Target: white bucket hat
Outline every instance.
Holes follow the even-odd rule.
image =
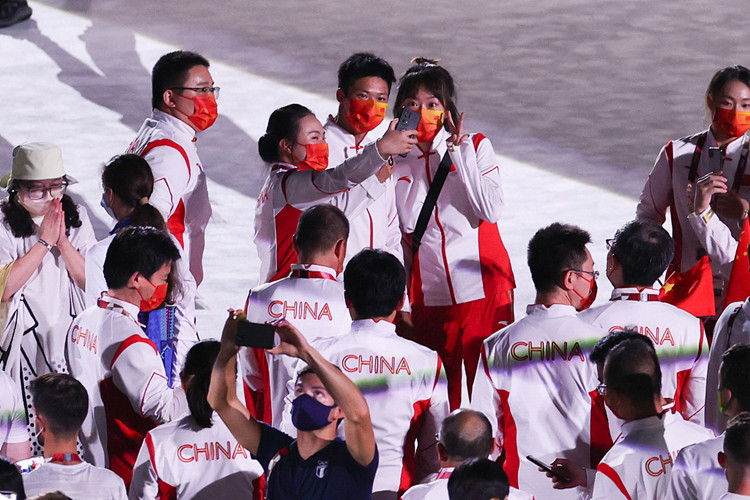
[[[62,154],[59,146],[48,142],[28,142],[14,147],[12,154],[12,170],[0,180],[0,187],[6,189],[14,180],[44,180],[64,177],[69,184],[77,183],[75,179],[65,173],[62,160]]]

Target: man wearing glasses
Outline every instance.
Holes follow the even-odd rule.
[[[577,489],[555,490],[549,480],[526,457],[530,455],[549,464],[558,457],[564,457],[578,464],[590,464],[592,435],[596,434],[591,423],[592,397],[597,384],[596,369],[588,357],[589,350],[606,333],[582,321],[575,315],[591,298],[594,292],[597,273],[586,245],[591,242],[589,233],[575,226],[556,223],[537,231],[528,246],[528,260],[532,278],[537,292],[535,303],[527,307],[527,316],[485,340],[473,389],[471,407],[487,415],[492,423],[496,441],[506,454],[504,467],[512,487],[521,489],[539,498],[579,498]]]
[[[148,161],[154,176],[154,187],[152,195],[148,202],[162,213],[172,234],[179,240],[190,260],[190,269],[198,285],[203,279],[202,257],[205,244],[204,231],[211,214],[205,175],[196,148],[196,134],[210,127],[217,118],[217,100],[220,88],[215,86],[209,70],[209,62],[199,54],[186,51],[175,51],[162,56],[152,70],[152,116],[145,121],[136,138],[130,145],[127,152],[138,154]]]
[[[669,399],[674,399],[674,407],[684,418],[700,425],[704,424],[706,384],[709,350],[701,320],[672,305],[659,301],[659,290],[652,287],[654,282],[662,275],[673,258],[674,250],[674,241],[667,231],[659,225],[645,220],[635,220],[625,225],[611,240],[607,240],[608,249],[606,272],[607,277],[614,287],[609,303],[582,312],[579,317],[586,322],[610,332],[632,328],[653,341],[661,365],[662,379],[662,394]],[[613,439],[619,434],[619,424],[613,428]]]

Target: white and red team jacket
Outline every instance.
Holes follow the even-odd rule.
[[[694,423],[685,420],[677,413],[667,411],[660,415],[627,422],[622,425],[622,438],[616,442],[598,465],[593,487],[593,500],[608,500],[623,498],[630,500],[659,499],[665,498],[668,490],[675,459],[683,447],[714,437],[711,431]]]
[[[716,437],[684,447],[674,461],[674,465],[669,487],[667,500],[715,500],[728,491],[728,483],[725,472],[718,462],[718,453],[723,451],[724,433]]]
[[[440,359],[436,352],[398,336],[392,323],[382,320],[365,319],[353,321],[350,332],[340,337],[317,341],[313,345],[325,358],[338,367],[359,387],[367,402],[378,447],[379,463],[372,491],[404,491],[440,469],[436,446],[436,434],[444,417],[449,414],[447,383]],[[338,432],[343,433],[344,422]],[[415,440],[419,443],[415,450]]]
[[[717,321],[715,326],[708,367],[708,374],[706,388],[706,425],[718,433],[725,431],[727,424],[727,417],[719,409],[718,404],[719,372],[723,353],[731,346],[741,343],[750,343],[750,298],[742,302],[736,302],[727,306]]]
[[[667,208],[670,209],[673,235],[675,242],[675,261],[682,273],[695,265],[705,250],[709,256],[714,276],[724,280],[729,280],[743,221],[738,219],[724,220],[716,214],[706,222],[703,217],[692,214],[693,194],[688,195],[689,173],[693,156],[700,133],[692,136],[671,141],[661,150],[642,192],[637,209],[637,217],[661,224],[665,222]],[[728,181],[728,187],[732,186],[741,156],[743,144],[748,138],[744,136],[727,144],[722,174]],[[717,146],[714,136],[709,128],[700,158],[696,179],[710,172],[708,148]],[[750,167],[741,181],[739,195],[750,202]]]
[[[151,500],[202,499],[211,500],[223,497],[251,499],[262,499],[259,489],[254,488],[253,481],[263,474],[263,468],[237,440],[215,412],[212,418],[212,427],[201,429],[190,415],[150,430],[141,446],[133,473],[133,479],[130,485],[130,500]]]
[[[296,256],[292,246],[292,237],[295,232],[299,217],[305,209],[320,204],[329,203],[336,206],[344,212],[348,218],[355,218],[376,199],[384,194],[385,188],[374,175],[386,161],[380,155],[374,143],[365,147],[362,153],[333,168],[321,171],[299,170],[295,166],[285,163],[273,163],[268,177],[259,195],[255,215],[255,232],[254,239],[261,263],[260,283],[270,282],[287,276],[292,263],[296,262]],[[365,189],[352,190],[357,184]]]
[[[442,467],[439,472],[436,480],[429,483],[412,486],[401,498],[401,500],[450,500],[448,488],[448,481],[455,467]],[[533,496],[511,487],[506,500],[534,500]]]
[[[179,375],[182,369],[187,352],[194,344],[200,340],[196,327],[195,299],[197,286],[189,267],[189,260],[184,250],[174,236],[171,236],[182,257],[173,263],[179,282],[179,292],[175,301],[175,353],[172,372],[172,386],[179,385]],[[107,251],[115,235],[112,234],[88,248],[85,253],[86,301],[87,307],[95,306],[102,293],[108,290],[103,271],[103,267]]]
[[[164,367],[153,343],[146,337],[137,320],[139,306],[104,295],[96,306],[88,308],[74,320],[67,335],[65,352],[70,373],[83,384],[89,394],[89,410],[79,435],[83,448],[83,459],[99,467],[106,467],[117,473],[128,486],[138,451],[147,432],[158,424],[170,421],[188,410],[186,398],[181,386],[171,390],[167,383]]]
[[[432,306],[454,305],[480,299],[516,288],[509,258],[500,236],[497,225],[504,204],[499,169],[491,143],[482,134],[476,134],[449,154],[453,164],[443,186],[422,239],[416,261],[412,262],[410,243],[418,217],[433,178],[447,148],[448,132],[441,128],[433,141],[431,151],[424,153],[416,146],[403,158],[395,156],[396,200],[400,225],[406,241],[405,252],[411,287],[409,293],[413,304]]]
[[[206,176],[197,153],[196,134],[192,127],[175,117],[154,108],[151,117],[144,122],[136,137],[128,147],[127,152],[140,155],[150,164],[154,179],[154,190],[148,202],[160,211],[167,223],[168,229],[178,240],[189,257],[191,271],[198,286],[202,282],[203,276],[202,258],[205,245],[205,230],[212,212],[208,196]]]
[[[612,293],[609,303],[583,311],[578,315],[580,319],[608,332],[620,331],[633,326],[638,332],[652,340],[659,360],[662,373],[662,394],[665,398],[674,399],[675,406],[685,419],[690,420],[700,425],[704,425],[704,418],[709,347],[701,321],[690,314],[670,304],[659,302],[659,290],[648,288],[641,290],[634,288],[615,288]],[[616,438],[619,433],[618,428],[611,437]]]
[[[577,498],[580,489],[554,490],[550,479],[524,457],[531,455],[544,462],[551,463],[557,458],[566,458],[584,468],[591,463],[591,435],[601,431],[609,435],[608,428],[596,429],[591,425],[592,397],[598,384],[595,365],[588,359],[590,348],[605,334],[602,330],[580,320],[572,306],[557,304],[549,306],[536,304],[527,306],[527,316],[486,339],[473,387],[471,408],[484,412],[492,424],[497,447],[505,451],[505,469],[511,486],[528,492],[539,498]]]
[[[285,318],[301,332],[309,342],[346,333],[351,326],[351,317],[344,299],[344,289],[342,283],[336,280],[335,270],[324,266],[309,264],[292,264],[290,276],[261,286],[250,291],[245,308],[248,321],[259,323]],[[241,348],[241,372],[244,383],[247,406],[254,415],[276,428],[280,428],[288,390],[287,384],[296,378],[296,359],[285,356],[268,355],[263,349]]]
[[[383,184],[385,192],[375,200],[358,215],[350,218],[350,231],[347,243],[347,252],[345,264],[362,249],[369,248],[381,249],[390,253],[397,257],[403,265],[404,261],[400,230],[395,198],[395,180],[392,175]],[[355,141],[355,137],[335,123],[334,119],[330,115],[324,127],[329,148],[329,165],[334,166],[338,165],[362,152],[365,146],[374,142],[383,135],[379,131],[380,127],[366,134],[358,145]],[[379,180],[373,175],[363,183],[352,188],[350,191],[367,190],[369,185]]]

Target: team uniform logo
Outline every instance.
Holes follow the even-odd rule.
[[[316,475],[319,479],[323,479],[325,477],[328,465],[328,461],[324,460],[319,460],[316,469]]]

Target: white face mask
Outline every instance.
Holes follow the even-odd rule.
[[[17,195],[18,202],[30,215],[35,224],[40,225],[49,206],[51,199],[48,197],[38,200],[31,200],[26,195],[19,192]]]

